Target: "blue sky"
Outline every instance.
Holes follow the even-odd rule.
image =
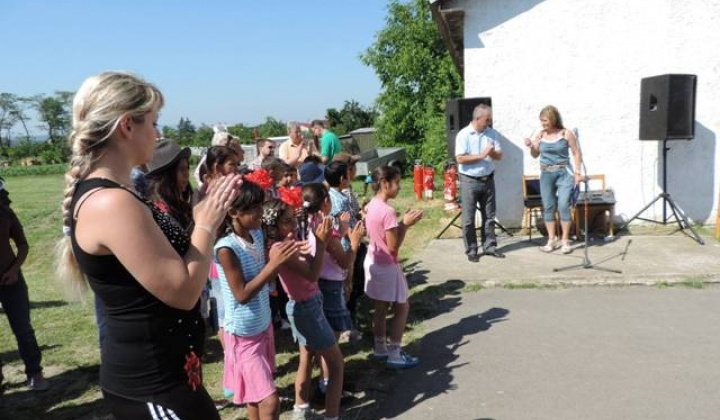
[[[270,116],[286,121],[322,118],[329,107],[341,108],[344,101],[354,99],[366,106],[372,104],[380,90],[380,84],[372,69],[363,65],[357,56],[373,43],[377,32],[385,26],[386,0],[244,1],[126,0],[122,1],[36,0],[0,0],[0,26],[3,36],[0,72],[0,91],[19,95],[50,94],[58,90],[75,91],[87,76],[106,70],[129,70],[156,84],[167,97],[160,121],[161,125],[175,125],[181,117],[189,117],[194,124],[217,122],[255,124]]]

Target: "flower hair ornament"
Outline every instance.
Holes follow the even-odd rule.
[[[264,190],[270,189],[274,183],[272,178],[267,170],[263,169],[259,169],[243,176],[248,181],[253,182],[259,186]]]
[[[302,188],[297,186],[293,187],[283,187],[278,188],[278,193],[279,199],[285,203],[292,208],[296,210],[301,208],[303,204],[302,193]]]
[[[278,209],[274,208],[266,208],[263,210],[262,221],[264,225],[271,226],[277,226],[278,221],[279,213]]]

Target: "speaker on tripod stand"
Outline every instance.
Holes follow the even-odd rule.
[[[696,241],[702,245],[704,241],[693,228],[685,215],[675,202],[667,191],[667,140],[690,140],[694,138],[695,115],[695,103],[697,76],[688,74],[666,74],[641,79],[640,121],[639,140],[662,140],[662,191],[659,195],[619,228],[622,229],[635,219],[666,225],[670,219],[666,210],[670,208],[680,230],[687,229],[691,231]],[[639,217],[644,212],[659,200],[663,203],[662,220],[660,221]]]

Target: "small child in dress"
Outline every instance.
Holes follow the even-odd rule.
[[[301,236],[307,235],[307,242],[302,242],[303,256],[297,255],[283,263],[279,270],[281,284],[290,299],[287,305],[287,312],[294,336],[300,347],[300,358],[295,383],[295,395],[294,418],[308,418],[312,416],[309,404],[313,356],[320,355],[328,365],[329,378],[325,403],[325,419],[338,419],[343,379],[343,357],[330,325],[323,313],[323,300],[318,285],[318,280],[325,256],[325,249],[331,236],[332,221],[329,217],[321,221],[313,231],[304,232]],[[267,238],[272,244],[270,249],[272,250],[297,233],[298,223],[295,210],[281,200],[270,200],[264,204],[263,221]]]
[[[214,248],[225,306],[225,349],[223,382],[224,388],[234,392],[234,403],[247,405],[248,417],[253,420],[279,419],[279,400],[273,378],[275,370],[275,352],[273,330],[270,312],[268,283],[276,278],[280,266],[296,254],[298,248],[294,241],[283,241],[271,250],[266,259],[262,223],[262,205],[265,195],[262,189],[254,183],[245,180],[241,186],[238,196],[228,213],[228,233],[217,242]]]
[[[395,211],[387,202],[396,197],[400,189],[400,172],[392,166],[383,166],[375,169],[372,174],[372,187],[377,195],[368,203],[365,222],[370,242],[364,264],[366,281],[365,292],[368,297],[374,300],[373,331],[374,337],[374,359],[386,360],[386,367],[393,369],[401,369],[413,367],[419,364],[419,359],[408,355],[401,350],[402,339],[409,310],[407,282],[398,259],[399,250],[408,229],[422,218],[423,214],[422,210],[409,210],[398,223]],[[386,343],[386,314],[389,306],[393,306],[394,314],[391,322],[390,343]]]

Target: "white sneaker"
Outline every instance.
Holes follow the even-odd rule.
[[[294,409],[291,418],[293,420],[318,420],[322,419],[322,417],[309,408],[305,409]]]

